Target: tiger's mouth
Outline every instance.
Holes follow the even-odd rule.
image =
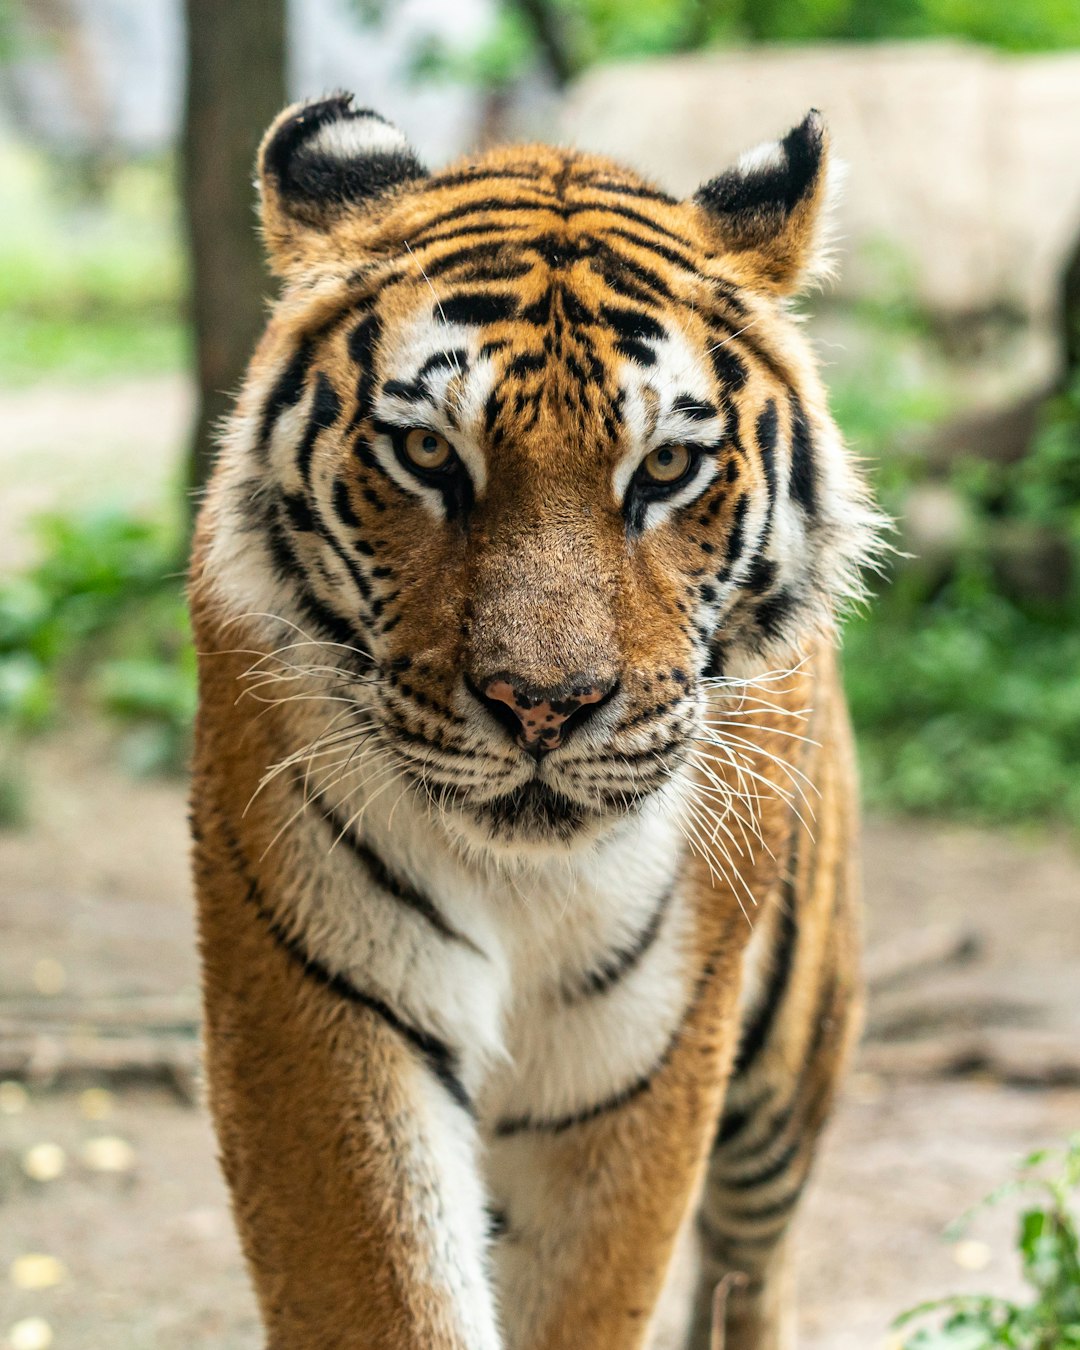
[[[524,784],[500,796],[472,806],[471,813],[487,828],[494,839],[506,841],[521,840],[570,840],[596,818],[596,813],[565,796],[539,777],[534,777]]]
[[[385,740],[415,791],[432,806],[443,826],[472,845],[504,851],[516,848],[578,847],[629,821],[683,770],[687,740],[693,735],[694,719],[651,718],[644,722],[637,713],[628,713],[634,742],[570,746],[569,753],[560,748],[540,756],[481,740],[479,745],[439,743],[412,727],[406,733],[396,719],[382,729]]]
[[[622,789],[616,794],[591,794],[588,802],[574,799],[538,774],[518,786],[495,796],[479,799],[462,798],[451,792],[435,794],[449,810],[460,834],[470,843],[498,851],[562,848],[574,848],[585,845],[634,818],[641,807],[655,795],[655,789]]]

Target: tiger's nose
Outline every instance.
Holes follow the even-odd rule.
[[[617,683],[615,679],[600,681],[586,677],[556,688],[539,688],[516,680],[511,676],[501,675],[487,680],[482,686],[470,685],[473,691],[496,719],[512,733],[519,745],[537,756],[561,746],[571,727],[576,730],[597,707],[612,695]]]

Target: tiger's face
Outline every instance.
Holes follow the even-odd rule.
[[[710,687],[794,652],[809,633],[828,624],[870,549],[875,519],[828,414],[806,347],[783,303],[813,261],[825,188],[825,136],[817,115],[682,203],[602,159],[539,147],[505,150],[430,176],[391,126],[340,98],[287,111],[269,131],[260,156],[263,222],[272,257],[288,283],[249,374],[220,474],[222,508],[240,516],[217,570],[236,601],[319,642],[318,661],[372,743],[461,839],[490,848],[542,848],[579,842],[628,816],[686,771]]]

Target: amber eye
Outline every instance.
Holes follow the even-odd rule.
[[[421,470],[434,471],[444,468],[450,461],[453,452],[446,438],[435,432],[424,428],[413,428],[406,433],[404,441],[405,454],[411,463]]]
[[[691,464],[691,453],[684,444],[667,444],[656,448],[643,460],[642,468],[647,479],[660,484],[671,484],[683,478]]]

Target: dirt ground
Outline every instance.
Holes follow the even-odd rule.
[[[942,1227],[1004,1178],[1017,1155],[1080,1128],[1080,1087],[1015,1087],[1038,1036],[1075,1043],[1079,1030],[1080,858],[1065,844],[920,824],[872,821],[866,838],[867,944],[879,968],[918,935],[964,927],[980,939],[977,957],[880,987],[870,1009],[871,1040],[851,1078],[824,1144],[800,1226],[802,1350],[884,1350],[893,1314],[919,1300],[959,1289],[1015,1288],[1007,1209],[980,1220],[968,1245],[955,1250],[941,1242]],[[167,1084],[93,1076],[48,1083],[54,1041],[43,1029],[31,1038],[42,1078],[27,1091],[0,1083],[0,1345],[17,1350],[52,1344],[59,1350],[249,1350],[261,1343],[204,1111]],[[0,1045],[92,1004],[105,1019],[133,1006],[152,1009],[160,1031],[190,1032],[197,982],[182,785],[126,778],[104,731],[84,728],[36,745],[24,760],[31,825],[0,835]],[[121,484],[128,500],[154,502],[173,472],[191,402],[183,380],[171,378],[83,391],[39,390],[0,399],[0,567],[21,562],[27,546],[17,527],[34,510],[100,499],[102,483]],[[1012,1071],[937,1077],[898,1071],[889,1053],[921,1052],[971,1032],[1013,1036]],[[54,1339],[33,1341],[11,1329],[35,1317],[48,1323]],[[79,1051],[78,1025],[68,1031],[71,1050]]]
[[[199,1345],[244,1350],[260,1343],[205,1114],[167,1086],[114,1084],[107,1100],[84,1091],[93,1078],[0,1098],[0,1248],[0,1332],[26,1317],[46,1318],[63,1350],[172,1350]],[[990,1076],[928,1080],[856,1069],[828,1134],[800,1228],[803,1350],[870,1350],[887,1345],[890,1317],[915,1301],[960,1288],[1014,1288],[1007,1212],[981,1220],[960,1264],[941,1238],[942,1227],[1005,1177],[1018,1154],[1080,1128],[1080,1090],[1011,1088]],[[39,745],[27,763],[34,813],[31,828],[0,836],[4,943],[0,953],[0,1027],[14,1009],[41,1010],[90,1001],[157,1000],[154,1006],[190,1005],[197,981],[186,855],[183,789],[178,784],[136,783],[108,764],[108,747],[97,732]],[[921,1017],[930,1036],[963,1025],[973,1007],[987,1020],[1017,1027],[1074,1028],[1076,971],[1080,966],[1080,862],[1064,845],[1018,841],[970,831],[874,821],[867,831],[868,941],[872,953],[887,953],[918,931],[960,919],[982,937],[979,960],[912,983],[871,1012],[885,1043]],[[62,1262],[49,1288],[16,1288],[17,1259],[38,1252]],[[127,1142],[132,1152],[119,1172],[97,1171],[86,1144],[102,1136]],[[31,1149],[44,1143],[60,1146],[67,1165],[50,1181],[27,1176]]]

